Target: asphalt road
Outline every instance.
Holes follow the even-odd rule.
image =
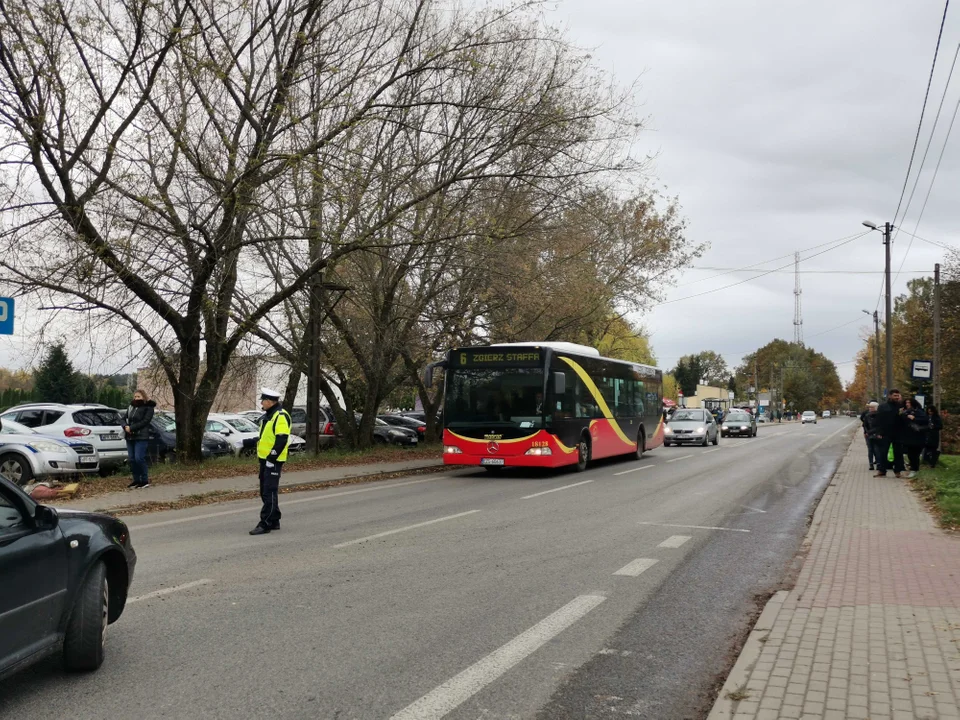
[[[838,418],[815,425],[767,425],[756,439],[723,439],[718,447],[659,448],[644,459],[599,462],[585,473],[511,474],[495,477],[472,470],[281,497],[283,530],[258,538],[246,534],[256,521],[256,503],[239,502],[143,516],[129,521],[139,561],[132,602],[109,632],[106,664],[95,674],[66,676],[53,659],[0,683],[0,716],[14,718],[288,718],[425,720],[442,717],[469,720],[592,718],[621,715],[662,719],[704,717],[715,688],[760,603],[789,576],[813,509],[856,425]]]

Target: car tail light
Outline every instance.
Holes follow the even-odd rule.
[[[64,432],[64,437],[82,437],[90,435],[91,431],[87,428],[79,427],[69,427]]]
[[[332,423],[328,422],[324,426],[322,434],[325,435],[334,435],[334,428]]]
[[[422,433],[426,431],[426,427],[425,426],[421,426],[417,428],[417,431]]]

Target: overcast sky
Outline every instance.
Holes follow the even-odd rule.
[[[595,48],[594,59],[624,82],[639,76],[638,100],[650,120],[643,150],[656,154],[655,175],[683,204],[691,239],[712,246],[695,267],[739,268],[790,254],[751,273],[718,274],[717,270],[687,270],[666,298],[673,300],[735,283],[791,262],[793,252],[859,233],[863,219],[892,222],[906,173],[943,11],[944,0],[779,0],[772,2],[737,0],[560,0],[556,13],[576,43]],[[700,297],[661,305],[645,317],[659,365],[671,369],[680,355],[705,349],[719,350],[733,367],[744,355],[776,337],[793,339],[794,278],[791,269]],[[871,323],[860,309],[874,310],[882,294],[883,247],[879,232],[870,234],[801,264],[801,270],[875,271],[869,275],[801,273],[804,341],[837,363],[842,379],[851,380],[860,335]],[[959,247],[957,187],[960,164],[960,127],[952,134],[919,229],[914,229],[960,93],[960,67],[950,88],[915,197],[902,224],[907,232]],[[950,8],[917,156],[919,164],[960,38],[960,8]],[[905,291],[907,280],[942,260],[946,251],[925,243],[901,234],[893,244],[893,268],[905,270],[894,283],[894,295]]]
[[[550,19],[564,25],[573,41],[594,49],[594,60],[625,83],[640,77],[636,100],[650,120],[641,151],[656,154],[655,178],[682,201],[691,239],[711,246],[696,268],[740,268],[785,256],[750,273],[719,274],[717,270],[688,269],[667,296],[669,301],[722,287],[792,262],[791,253],[859,233],[863,219],[893,220],[912,147],[943,8],[943,0],[775,0],[559,0]],[[644,318],[660,366],[670,369],[681,355],[706,349],[718,350],[734,367],[742,356],[776,337],[793,339],[793,275],[789,268],[732,288],[659,306]],[[872,233],[801,264],[801,270],[870,271],[874,274],[802,274],[803,331],[806,342],[835,361],[844,381],[852,377],[854,356],[869,320],[860,309],[875,310],[881,297],[883,249],[879,233]],[[960,95],[960,71],[958,67],[914,198],[902,227],[937,242],[960,246],[960,205],[950,192],[960,186],[960,126],[949,142],[919,230],[914,229],[946,131]],[[919,164],[960,37],[960,8],[955,8],[947,20],[917,158]],[[903,293],[908,279],[943,259],[944,250],[901,234],[893,245],[894,270],[904,264],[893,290]],[[34,358],[23,331],[0,342],[0,365],[28,365]]]

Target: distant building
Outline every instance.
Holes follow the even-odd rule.
[[[260,387],[269,387],[285,393],[291,370],[289,364],[276,357],[239,356],[231,360],[212,407],[211,412],[242,412],[259,408]],[[157,403],[158,409],[172,411],[174,407],[173,391],[162,368],[156,365],[138,369],[137,378],[138,385]],[[304,405],[306,401],[306,377],[301,374],[294,406]],[[337,403],[343,406],[342,397],[337,393]],[[321,404],[327,404],[326,400],[321,396]]]
[[[696,394],[692,396],[684,397],[683,405],[688,408],[719,407],[725,409],[729,404],[728,395],[728,391],[724,388],[698,384]]]

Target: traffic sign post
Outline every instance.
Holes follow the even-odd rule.
[[[14,331],[14,318],[15,302],[13,298],[0,298],[0,335],[12,335]]]

